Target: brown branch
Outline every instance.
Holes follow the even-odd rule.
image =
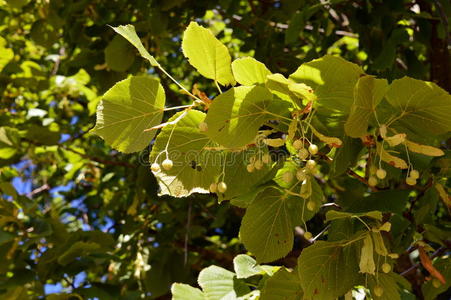
[[[29,193],[26,196],[30,198],[37,194],[50,189],[51,187],[47,184],[45,184],[33,190]]]

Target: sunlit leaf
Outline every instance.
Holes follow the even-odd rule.
[[[266,88],[258,86],[242,86],[231,89],[215,98],[209,109],[207,116],[205,120],[208,126],[206,133],[212,140],[226,147],[233,148],[241,147],[253,142],[257,134],[259,128],[268,120],[280,118],[280,114],[284,114],[288,112],[288,103],[277,98],[273,98],[273,96]]]
[[[245,58],[240,58],[233,61],[231,66],[232,68],[233,74],[236,80],[239,84],[244,85],[264,84],[267,79],[267,75],[272,74],[265,65],[251,57],[243,57]]]
[[[129,24],[130,25],[123,25],[116,27],[112,27],[114,31],[122,36],[126,39],[135,47],[136,47],[142,57],[147,59],[150,63],[153,66],[158,68],[159,64],[155,59],[154,57],[149,54],[149,53],[144,47],[141,41],[136,33],[135,28],[134,26]]]
[[[155,135],[156,131],[143,131],[160,123],[162,119],[165,100],[165,94],[161,85],[158,80],[144,76],[134,76],[119,82],[106,92],[98,106],[97,111],[97,120],[96,125],[91,131],[100,136],[113,148],[125,153],[137,152],[147,146]]]
[[[377,106],[384,96],[388,86],[387,80],[383,79],[377,79],[372,76],[367,75],[359,78],[354,88],[354,101],[351,107],[350,113],[345,125],[345,130],[346,134],[352,137],[360,137],[366,135],[369,119],[374,115]]]
[[[211,31],[199,25],[195,22],[191,22],[184,33],[182,43],[182,48],[184,55],[188,58],[191,65],[196,68],[199,73],[205,77],[216,81],[223,85],[234,85],[235,83],[231,68],[231,58],[226,46],[221,43],[211,32]]]
[[[358,66],[343,59],[336,56],[327,55],[320,58],[303,64],[288,78],[299,83],[303,83],[311,87],[318,99],[316,103],[319,107],[318,112],[322,114],[348,114],[354,99],[354,87],[360,76],[364,74],[363,70]]]

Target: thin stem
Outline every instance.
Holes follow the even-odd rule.
[[[172,107],[164,108],[164,111],[167,111],[179,109],[190,108],[194,106],[196,104],[194,103],[187,105],[176,106]]]
[[[367,222],[365,222],[358,216],[354,216],[354,217],[364,224],[366,228],[370,231],[371,231],[371,228],[365,223]]]
[[[222,91],[217,81],[216,80],[214,81],[217,88],[220,94],[222,94]]]
[[[165,70],[160,66],[157,67],[167,76],[178,86],[190,96],[195,99],[201,101],[202,101],[201,99],[194,95],[190,92],[184,87],[176,80]]]

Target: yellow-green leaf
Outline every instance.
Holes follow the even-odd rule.
[[[136,152],[141,150],[148,145],[155,135],[156,131],[149,131],[145,132],[143,131],[160,123],[162,119],[165,100],[165,94],[163,88],[157,79],[152,78],[145,76],[134,76],[117,83],[109,90],[105,93],[97,109],[97,118],[96,125],[91,131],[103,138],[107,144],[119,151],[126,153]]]
[[[245,57],[237,59],[232,62],[232,68],[233,74],[237,82],[243,85],[265,84],[268,75],[272,74],[265,65],[251,57]]]
[[[184,33],[182,44],[182,48],[184,55],[188,58],[191,65],[196,68],[199,73],[205,77],[214,80],[223,85],[234,85],[235,83],[231,68],[231,58],[226,46],[221,43],[211,32],[211,31],[199,25],[195,22],[191,22]]]
[[[303,83],[311,87],[318,98],[317,103],[319,113],[328,115],[332,113],[344,115],[348,113],[353,103],[353,93],[355,84],[359,78],[364,72],[360,67],[347,61],[340,57],[329,55],[303,64],[288,78],[299,83]]]
[[[116,27],[112,27],[114,31],[122,36],[126,39],[135,47],[136,47],[142,57],[147,59],[149,61],[151,65],[155,67],[159,67],[159,64],[153,56],[149,54],[149,53],[144,47],[141,41],[136,33],[135,28],[133,25],[129,24],[127,25],[123,25]]]
[[[360,77],[356,84],[353,91],[354,97],[353,103],[351,107],[350,114],[345,124],[345,130],[346,134],[352,137],[360,137],[367,134],[368,123],[377,106],[384,96],[388,86],[387,80],[383,79],[377,79],[372,76],[367,75],[367,76]]]
[[[405,143],[408,148],[410,151],[426,155],[435,157],[436,156],[443,156],[444,152],[440,149],[432,146],[419,144],[411,141],[406,140]]]
[[[397,168],[402,169],[407,169],[408,167],[407,162],[402,159],[393,155],[392,155],[386,151],[380,143],[377,143],[377,153],[383,161]]]

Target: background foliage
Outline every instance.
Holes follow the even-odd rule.
[[[262,62],[274,73],[291,74],[302,63],[327,54],[336,54],[363,67],[364,72],[392,80],[407,75],[419,79],[433,81],[449,92],[451,88],[449,49],[449,17],[451,9],[449,1],[275,1],[209,1],[205,0],[137,1],[54,1],[0,0],[0,91],[1,95],[0,136],[0,255],[0,291],[4,299],[48,298],[53,299],[87,298],[112,299],[168,299],[172,282],[195,284],[199,271],[214,264],[239,273],[232,259],[246,250],[238,240],[238,232],[244,210],[224,202],[218,205],[216,197],[196,194],[180,199],[157,195],[158,187],[147,163],[151,146],[137,154],[124,154],[111,149],[99,138],[88,133],[95,123],[96,108],[101,96],[118,81],[132,74],[158,74],[165,91],[167,106],[188,104],[188,98],[157,69],[150,68],[129,43],[114,32],[108,25],[133,24],[145,46],[161,65],[186,86],[196,86],[210,97],[218,95],[216,88],[196,72],[186,61],[180,49],[183,31],[193,19],[211,30],[227,47],[233,58],[251,56]],[[433,190],[409,199],[406,190],[401,189],[386,199],[405,198],[412,202],[390,209],[397,212],[398,232],[394,236],[402,241],[397,252],[402,254],[394,266],[397,273],[402,273],[412,287],[411,297],[432,299],[447,289],[434,289],[418,259],[408,246],[411,240],[424,239],[436,249],[435,256],[440,257],[449,252],[449,212]],[[297,233],[291,253],[275,263],[291,268],[295,266],[297,257],[310,242]],[[449,150],[443,159],[424,162],[446,177],[449,173]],[[344,192],[359,195],[365,187],[349,176],[340,183],[349,188]],[[309,222],[310,231],[318,233],[323,229],[326,216],[324,210]],[[324,187],[327,202],[340,202],[344,196]],[[445,256],[435,262],[450,278]],[[289,274],[278,273],[276,280],[290,280]],[[449,149],[449,141],[442,141],[442,149]]]

